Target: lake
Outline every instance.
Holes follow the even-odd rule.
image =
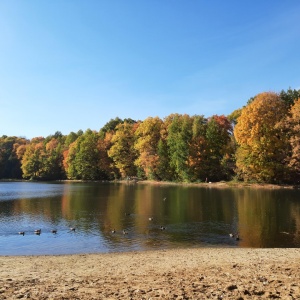
[[[224,188],[184,186],[176,185],[160,185],[124,183],[69,183],[0,182],[0,255],[19,255],[60,254],[136,251],[182,247],[254,247],[258,248],[277,247],[300,247],[300,191],[288,189],[254,189],[249,187],[239,188]],[[230,232],[239,235],[239,241],[229,236]],[[41,228],[41,234],[34,233]],[[24,236],[18,233],[24,231]],[[57,230],[56,234],[50,230]]]

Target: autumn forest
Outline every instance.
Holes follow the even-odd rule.
[[[25,138],[5,135],[0,138],[0,179],[61,180],[65,179],[78,180],[111,180],[129,178],[135,178],[152,180],[184,182],[227,181],[232,180],[252,182],[300,184],[300,90],[288,89],[279,93],[269,92],[261,93],[248,100],[245,106],[226,116],[217,114],[207,118],[202,115],[172,114],[164,118],[150,117],[142,121],[138,120],[114,118],[109,121],[98,131],[90,130],[73,132],[63,136],[59,131],[47,137],[36,137],[30,140]]]

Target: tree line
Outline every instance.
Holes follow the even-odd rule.
[[[149,117],[142,121],[116,118],[109,121],[99,131],[91,130],[73,132],[64,136],[59,131],[47,137],[36,137],[30,140],[25,138],[5,135],[0,138],[0,179],[65,180],[110,180],[135,177],[152,180],[184,182],[200,182],[238,179],[236,180],[275,183],[300,183],[300,90],[289,89],[280,93],[268,92],[261,93],[250,99],[244,107],[232,112],[229,116],[215,115],[207,118],[202,115],[172,114],[162,119],[158,117]]]

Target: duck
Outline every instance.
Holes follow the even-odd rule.
[[[26,232],[22,231],[17,233],[20,235],[23,235],[24,237],[25,233]]]
[[[235,236],[233,235],[235,234],[231,233],[228,235],[232,238]]]
[[[149,221],[153,221],[153,217],[149,217]]]
[[[37,229],[33,232],[37,235],[40,235],[41,233],[41,229]]]
[[[129,233],[125,230],[123,230],[123,234],[125,235]]]
[[[161,226],[160,225],[160,230],[165,230],[166,228],[167,227]]]
[[[57,232],[56,228],[55,230],[51,230],[51,233],[56,234]]]
[[[76,228],[72,227],[71,226],[70,231],[74,231],[75,233]]]
[[[114,229],[110,232],[114,234],[115,233],[116,233],[115,229]]]
[[[239,235],[237,234],[235,238],[236,240],[237,241],[241,240],[240,239]]]

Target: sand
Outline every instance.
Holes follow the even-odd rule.
[[[259,249],[237,248],[195,248],[191,249],[182,249],[119,253],[46,256],[0,256],[0,299],[277,299],[300,299],[300,249]]]

